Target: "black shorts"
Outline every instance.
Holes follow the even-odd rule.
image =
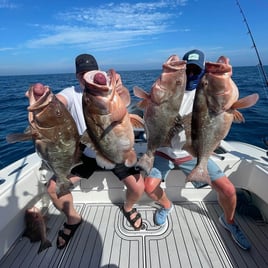
[[[81,158],[82,162],[83,163],[75,167],[71,170],[71,174],[77,176],[88,179],[95,171],[104,171],[106,170],[98,166],[95,158],[91,158],[86,156],[83,154]],[[140,173],[139,170],[134,167],[127,167],[123,164],[116,164],[115,168],[111,170],[118,178],[120,181],[131,175],[136,175]]]

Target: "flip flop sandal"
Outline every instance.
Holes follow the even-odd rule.
[[[64,228],[69,230],[71,231],[70,234],[66,234],[65,235],[64,230],[60,230],[58,233],[57,243],[57,247],[58,249],[62,249],[67,246],[67,245],[69,241],[74,235],[78,227],[79,227],[83,220],[81,218],[81,221],[79,223],[71,225],[66,223],[64,223]],[[59,241],[59,237],[60,237],[66,242],[62,245],[60,245]]]
[[[123,206],[122,205],[121,209],[124,215],[128,221],[131,225],[136,231],[141,229],[143,225],[142,219],[141,218],[141,214],[137,212],[137,209],[135,208],[134,207],[131,211],[127,212],[125,211]],[[140,225],[138,226],[139,227],[135,226],[135,223],[140,219],[141,219]],[[132,219],[131,220],[131,216],[135,213],[137,213],[135,217]]]

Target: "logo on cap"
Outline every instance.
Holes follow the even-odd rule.
[[[199,54],[193,53],[194,54],[190,54],[188,57],[189,62],[190,60],[194,60],[198,61],[199,59]]]

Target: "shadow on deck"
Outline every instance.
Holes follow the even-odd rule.
[[[166,225],[159,227],[154,225],[153,218],[156,207],[142,205],[138,206],[143,218],[145,229],[138,231],[134,231],[123,216],[118,206],[113,204],[95,204],[77,203],[76,208],[81,214],[84,220],[66,249],[60,251],[56,247],[57,232],[62,226],[64,218],[52,205],[49,209],[48,238],[54,246],[38,254],[39,242],[31,243],[27,237],[20,238],[0,262],[0,267],[54,267],[131,268],[151,268],[206,267],[268,267],[268,224],[262,222],[258,223],[247,217],[237,216],[236,220],[253,245],[249,252],[239,248],[233,241],[229,233],[219,224],[218,219],[222,212],[217,202],[199,202],[175,202],[175,208],[170,215]]]

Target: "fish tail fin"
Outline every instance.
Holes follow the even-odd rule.
[[[137,156],[135,150],[131,150],[128,154],[128,156],[125,162],[125,166],[128,167],[132,167],[136,164],[137,160]]]
[[[143,170],[144,172],[145,170],[146,175],[150,175],[149,174],[153,166],[154,158],[154,156],[150,157],[149,155],[145,153],[138,161],[136,165],[136,167],[137,167]]]
[[[44,240],[46,241],[41,242],[40,246],[38,250],[38,254],[44,250],[52,246],[52,243],[48,240]]]
[[[206,184],[211,184],[211,183],[207,168],[204,168],[199,165],[197,165],[186,178],[186,182],[190,182],[194,181],[208,183]]]
[[[69,180],[66,178],[67,179],[63,182],[59,182],[57,179],[57,194],[60,196],[62,196],[66,194],[67,193],[69,193],[70,189],[73,188],[73,183]]]

